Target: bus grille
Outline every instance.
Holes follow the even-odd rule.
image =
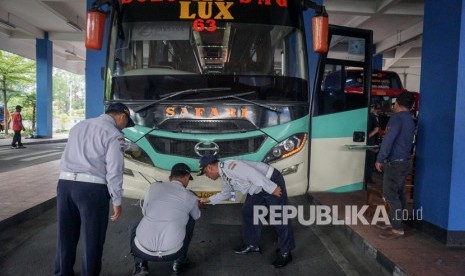
[[[187,140],[166,138],[149,135],[146,137],[156,152],[163,154],[193,158],[197,158],[206,153],[214,153],[207,150],[195,150],[196,145],[201,144],[199,140]],[[265,135],[250,138],[229,140],[214,141],[218,148],[218,152],[217,156],[220,158],[249,154],[257,152],[265,140]]]
[[[241,119],[229,120],[219,120],[215,119],[209,120],[200,120],[178,119],[171,119],[165,121],[158,126],[158,129],[163,130],[174,132],[193,133],[227,133],[256,130],[257,128],[254,124],[247,120]]]

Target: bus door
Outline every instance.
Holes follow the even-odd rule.
[[[309,181],[309,191],[345,192],[363,189],[366,150],[368,109],[371,89],[372,51],[372,31],[330,25],[329,32],[329,50],[327,54],[319,57],[315,83],[312,100],[312,118],[310,122],[311,139]],[[348,69],[359,69],[363,70],[362,78],[350,84],[346,83]],[[363,87],[359,93],[347,93],[344,88],[349,85]]]

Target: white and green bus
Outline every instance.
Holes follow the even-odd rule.
[[[305,194],[310,191],[349,191],[363,188],[364,150],[370,88],[368,84],[360,94],[349,96],[344,93],[344,84],[326,85],[325,75],[335,77],[334,71],[344,75],[346,68],[364,69],[365,83],[371,83],[372,31],[330,26],[327,32],[329,52],[318,55],[318,64],[309,64],[311,28],[304,24],[304,8],[300,1],[282,0],[183,1],[168,0],[152,1],[126,0],[112,2],[107,0],[99,2],[112,3],[105,82],[105,103],[122,102],[130,108],[136,126],[123,131],[129,145],[126,154],[124,183],[125,197],[142,198],[150,183],[167,179],[172,166],[180,161],[188,164],[193,171],[198,171],[198,158],[207,153],[215,154],[219,159],[242,159],[269,163],[284,174],[289,196]],[[203,197],[220,191],[222,186],[202,176],[194,178],[189,187]],[[88,23],[87,37],[95,36]],[[317,68],[315,72],[309,72],[309,68]],[[96,4],[92,12],[98,12]],[[236,195],[239,202],[242,195]],[[359,146],[363,150],[353,150]]]

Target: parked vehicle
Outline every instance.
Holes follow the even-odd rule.
[[[131,109],[136,126],[124,131],[130,153],[125,161],[124,196],[141,198],[151,181],[167,179],[172,165],[182,161],[197,171],[199,158],[208,152],[222,159],[242,159],[269,163],[281,171],[286,179],[288,196],[301,195],[311,191],[323,191],[340,192],[362,189],[365,152],[349,150],[346,145],[356,143],[365,146],[365,139],[354,141],[354,133],[366,133],[370,86],[361,91],[360,99],[343,101],[344,108],[339,111],[317,112],[325,107],[318,106],[321,84],[329,73],[350,66],[364,71],[367,77],[371,76],[372,50],[372,31],[331,25],[318,40],[314,38],[313,42],[329,39],[330,50],[307,47],[313,30],[304,24],[306,7],[319,7],[320,13],[325,10],[311,1],[275,1],[266,3],[234,0],[225,2],[185,1],[109,1],[115,7],[110,15],[111,28],[107,45],[107,66],[105,72],[105,103],[123,102]],[[189,187],[202,197],[219,191],[221,185],[202,177],[195,177]],[[100,49],[104,32],[88,28],[86,44],[89,49]],[[98,2],[88,15],[88,26],[100,26],[105,23],[105,13],[98,11]],[[355,54],[348,45],[361,46]],[[237,203],[243,198],[238,194]]]
[[[398,95],[407,91],[403,86],[399,75],[393,71],[387,71],[373,70],[371,77],[371,102],[377,105],[379,109],[378,113],[380,122],[381,135],[384,136],[387,123],[393,112],[392,107],[395,100]],[[344,93],[339,96],[342,97],[356,98],[363,94],[363,70],[355,69],[348,69],[344,72],[332,73],[332,76],[328,76],[326,86],[329,87],[336,87],[336,83],[341,86],[344,85]],[[412,114],[416,119],[419,109],[419,92],[408,91],[414,94],[415,100],[414,105],[412,108]]]
[[[2,104],[0,104],[0,131],[3,131],[5,129],[4,114],[5,114],[4,111],[4,105]],[[7,109],[7,123],[9,123],[11,119],[9,111]]]

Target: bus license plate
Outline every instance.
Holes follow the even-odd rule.
[[[198,197],[202,198],[206,198],[211,196],[219,192],[220,191],[195,191],[195,193]]]

